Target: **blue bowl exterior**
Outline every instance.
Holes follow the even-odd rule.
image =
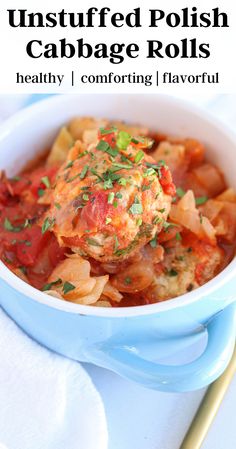
[[[203,335],[205,322],[234,301],[232,294],[235,290],[235,280],[228,283],[208,297],[200,298],[193,303],[149,315],[125,317],[104,317],[72,313],[50,307],[25,296],[14,289],[2,280],[0,280],[0,302],[3,308],[7,313],[27,334],[46,347],[60,354],[78,361],[89,362],[117,371],[115,365],[112,360],[107,361],[103,356],[103,352],[98,350],[103,346],[107,348],[121,347],[128,348],[145,358],[152,360],[160,359],[169,355],[174,354]],[[171,387],[165,386],[165,391],[175,391],[172,383]],[[202,386],[201,379],[198,383],[198,388]],[[184,385],[180,389],[185,390]]]

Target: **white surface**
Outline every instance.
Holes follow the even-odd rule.
[[[169,394],[148,390],[135,384],[125,380],[110,372],[90,365],[84,365],[101,395],[103,400],[107,419],[109,438],[109,449],[178,449],[184,435],[204,394],[203,390],[191,393],[179,394]],[[236,378],[232,384],[225,398],[218,414],[201,449],[235,449],[236,431],[233,421],[236,393]],[[199,95],[185,98],[209,109],[228,124],[234,127],[236,123],[236,97],[225,95],[216,96],[210,95]],[[74,425],[73,418],[77,418],[78,412],[69,403],[66,409],[66,424]],[[5,116],[11,113],[14,109],[14,98],[6,102],[8,109],[2,107]],[[73,446],[75,439],[73,438],[71,443],[68,439],[65,445],[60,447],[64,449],[82,449],[82,445]],[[87,412],[88,419],[93,419],[88,432],[95,435],[94,424],[94,413]],[[61,449],[56,440],[52,446],[43,446],[43,449]],[[12,425],[11,407],[8,407],[9,419],[8,425]],[[99,449],[99,440],[97,439],[92,449]],[[9,400],[8,395],[5,401],[0,398],[1,406]],[[50,359],[55,356],[43,350]],[[14,447],[9,445],[9,449],[22,449],[18,446]],[[20,383],[22,389],[22,381],[20,377],[16,381]],[[20,106],[23,98],[18,97]],[[30,449],[38,449],[37,447],[31,445]],[[0,431],[2,425],[0,411]],[[89,401],[86,401],[86,407],[89,407]],[[35,387],[31,394],[36,394]],[[20,412],[23,417],[23,411],[21,407]],[[33,382],[29,376],[28,382]],[[0,104],[4,105],[1,97]],[[7,395],[8,388],[6,386],[5,390]],[[29,449],[25,445],[23,449]],[[75,396],[78,391],[74,390]],[[27,408],[27,418],[29,416]],[[90,445],[85,448],[90,449]],[[24,398],[24,407],[26,402]]]
[[[6,449],[107,449],[107,435],[106,420],[102,401],[91,380],[81,365],[57,355],[45,349],[30,339],[0,310],[0,355],[1,359],[0,368],[0,443]]]

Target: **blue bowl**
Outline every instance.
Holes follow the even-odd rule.
[[[224,370],[230,360],[235,342],[235,312],[236,262],[234,259],[221,273],[205,285],[183,296],[160,303],[138,307],[114,309],[79,305],[53,298],[35,289],[15,276],[4,264],[0,263],[0,302],[5,311],[13,318],[26,333],[42,344],[54,351],[72,359],[92,363],[110,369],[123,376],[151,388],[163,391],[188,391],[204,387],[217,378]],[[121,119],[140,123],[169,134],[195,137],[204,142],[208,149],[208,158],[221,167],[226,176],[228,184],[236,188],[235,169],[235,136],[205,113],[180,101],[167,96],[80,95],[54,97],[27,108],[14,116],[0,127],[0,167],[5,169],[12,176],[18,171],[43,148],[51,144],[59,128],[76,115],[88,115]],[[197,341],[207,333],[208,337],[206,346],[202,354],[195,360],[187,364],[171,365],[164,365],[157,361],[167,356],[175,354]]]

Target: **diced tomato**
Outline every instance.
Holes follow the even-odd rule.
[[[115,133],[113,132],[109,132],[111,133],[103,135],[100,131],[98,131],[98,139],[101,140],[105,141],[106,142],[113,148],[115,147],[116,143]]]
[[[161,174],[161,175],[159,179],[161,185],[165,193],[172,196],[175,196],[176,192],[175,186],[172,180],[172,178],[170,170],[165,166],[164,166],[160,168]]]
[[[29,266],[33,266],[36,260],[40,253],[46,246],[50,237],[49,233],[42,234],[41,228],[38,226],[34,226],[31,228],[27,229],[19,234],[19,242],[14,245],[16,248],[16,254],[17,258],[21,264],[27,267]],[[29,242],[27,247],[27,243],[20,243],[24,241]]]

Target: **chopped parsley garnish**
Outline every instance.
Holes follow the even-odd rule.
[[[83,157],[88,154],[91,156],[93,156],[93,154],[88,152],[86,149],[84,152],[83,150],[83,152],[78,154],[77,159],[79,159]]]
[[[45,176],[41,178],[41,183],[45,185],[47,187],[45,188],[50,188],[51,186],[50,180],[49,180],[48,176]]]
[[[163,220],[158,216],[157,216],[153,219],[152,223],[155,224],[157,224],[161,222]]]
[[[39,188],[38,191],[38,196],[41,197],[44,195],[45,191],[44,189]]]
[[[6,217],[4,221],[4,227],[7,231],[14,232],[19,232],[23,229],[29,226],[30,224],[28,219],[26,219],[24,223],[17,226],[14,226],[8,218]]]
[[[181,241],[182,239],[181,234],[178,232],[177,232],[175,237],[177,241]]]
[[[138,218],[136,222],[137,226],[141,226],[142,224],[142,219],[140,218]]]
[[[87,165],[85,165],[82,170],[79,176],[81,178],[79,179],[84,179],[86,175],[89,168],[89,166]]]
[[[108,135],[113,133],[117,131],[117,128],[113,127],[110,129],[100,128],[99,130],[101,135]]]
[[[12,245],[19,244],[25,244],[26,246],[30,246],[32,245],[31,241],[27,240],[17,240],[15,239],[11,241]]]
[[[114,208],[117,208],[118,206],[118,202],[115,200],[113,203]]]
[[[126,185],[128,181],[128,180],[122,177],[118,180],[118,184],[123,185],[121,186],[126,186]]]
[[[117,142],[116,143],[118,148],[121,149],[126,150],[132,139],[130,134],[124,131],[120,131],[118,134],[117,138]]]
[[[109,217],[106,217],[105,223],[108,224],[113,220]]]
[[[143,174],[143,176],[144,178],[150,176],[156,175],[156,171],[152,168],[150,167],[151,168],[147,168]]]
[[[168,274],[170,277],[174,277],[178,275],[178,273],[175,269],[171,268],[168,272]]]
[[[144,156],[144,152],[140,150],[139,150],[135,157],[135,163],[139,163],[143,158]]]
[[[107,190],[113,188],[113,183],[111,179],[107,179],[109,180],[105,180],[103,184],[104,191],[105,190]]]
[[[152,181],[148,184],[146,184],[142,185],[141,190],[144,191],[149,190],[151,187],[151,183],[154,181]]]
[[[129,211],[132,215],[141,214],[143,213],[143,209],[142,205],[137,197],[135,197],[134,202],[129,209]]]
[[[182,198],[185,194],[186,192],[180,187],[179,186],[176,190],[176,192],[179,198]]]
[[[87,194],[83,194],[82,197],[83,200],[85,201],[89,201],[89,195]]]
[[[50,283],[46,284],[42,287],[42,291],[46,291],[51,290],[52,287],[55,286],[60,286],[62,283],[62,281],[59,277],[57,280]]]
[[[94,239],[92,238],[87,238],[87,243],[92,246],[102,247],[102,245]]]
[[[167,232],[171,226],[172,227],[178,226],[174,223],[170,222],[164,222],[163,225],[164,231]]]
[[[122,198],[122,194],[119,192],[118,192],[115,194],[116,198],[121,199]]]
[[[203,197],[199,197],[195,199],[195,202],[197,206],[202,205],[208,201],[208,197],[206,196],[201,196]]]
[[[45,232],[49,230],[54,226],[55,222],[55,218],[53,218],[47,217],[44,221],[43,225],[42,226],[42,234],[46,233]]]
[[[63,286],[63,293],[66,294],[75,289],[76,287],[72,284],[71,283],[66,281]]]
[[[119,247],[119,243],[118,238],[116,235],[114,238],[115,242],[114,249],[116,252]]]
[[[108,195],[108,199],[107,200],[108,204],[112,204],[114,200],[115,195],[114,192],[110,192]]]
[[[74,161],[69,161],[65,168],[65,170],[72,167],[74,163]]]
[[[157,235],[155,235],[155,236],[149,243],[152,248],[156,248],[157,246]]]
[[[118,169],[126,169],[130,170],[132,167],[132,165],[130,164],[114,163],[112,164],[113,166],[114,167]]]
[[[116,148],[112,148],[106,141],[102,140],[97,144],[96,149],[107,153],[113,157],[117,156],[119,152]]]
[[[59,203],[55,203],[55,207],[59,210],[61,209],[61,205]]]
[[[132,281],[130,277],[126,277],[124,281],[125,286],[126,285],[130,285],[132,282]]]

